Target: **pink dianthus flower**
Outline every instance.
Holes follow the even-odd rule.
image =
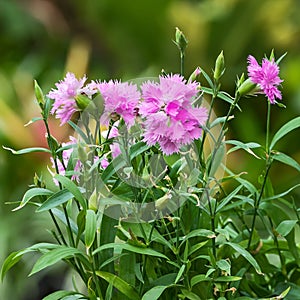
[[[198,84],[195,82],[189,83],[181,76],[176,74],[164,77],[160,76],[159,83],[147,82],[142,85],[142,96],[143,100],[139,107],[139,114],[145,119],[144,124],[144,140],[147,144],[152,145],[158,143],[165,154],[169,155],[173,153],[178,152],[181,146],[189,144],[194,140],[200,138],[202,131],[201,126],[204,125],[207,119],[207,112],[205,108],[197,108],[192,106],[192,101],[198,92]]]
[[[108,125],[111,118],[117,120],[120,116],[129,128],[134,124],[136,115],[136,109],[138,105],[140,98],[140,93],[138,90],[136,85],[130,83],[110,80],[109,82],[91,82],[90,86],[92,90],[98,89],[104,100],[104,111],[100,121],[101,124]]]
[[[74,113],[79,110],[76,103],[75,97],[80,94],[84,92],[85,90],[83,86],[87,78],[85,76],[78,80],[73,73],[68,72],[63,80],[55,84],[57,89],[53,89],[49,92],[47,96],[54,101],[51,111],[52,114],[56,113],[56,118],[59,118],[61,121],[61,125],[67,123],[71,118]]]
[[[262,66],[261,67],[253,56],[249,55],[248,60],[248,75],[252,82],[258,85],[263,92],[267,97],[272,104],[276,104],[276,98],[280,100],[282,99],[281,93],[277,87],[282,81],[279,76],[279,66],[275,63],[273,58],[270,62],[268,59],[264,58],[262,62]]]

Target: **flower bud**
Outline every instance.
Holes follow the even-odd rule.
[[[239,86],[237,91],[240,96],[243,96],[251,94],[257,90],[257,85],[254,83],[248,78]]]
[[[201,73],[201,71],[200,67],[197,67],[194,71],[190,76],[188,80],[188,84],[189,83],[196,81]]]
[[[44,109],[45,100],[44,97],[42,90],[38,84],[36,80],[34,80],[34,85],[35,95],[39,105],[42,110]]]
[[[187,46],[188,42],[185,36],[182,31],[178,28],[176,27],[175,39],[175,43],[178,47],[181,52],[183,53],[185,50]]]
[[[165,195],[155,201],[155,207],[156,209],[161,211],[162,210],[167,206],[171,197],[172,197],[170,193],[166,193]]]
[[[81,162],[84,163],[88,160],[88,156],[86,152],[86,150],[79,142],[78,147],[78,157]]]
[[[223,49],[217,58],[215,63],[214,78],[215,80],[219,80],[222,75],[224,74],[225,68],[225,62],[223,53]]]
[[[90,104],[91,100],[87,96],[80,94],[78,94],[75,98],[76,103],[79,109],[83,110]]]

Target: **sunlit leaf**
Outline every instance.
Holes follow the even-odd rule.
[[[37,210],[37,212],[41,212],[49,210],[54,208],[62,204],[63,204],[73,198],[74,196],[71,192],[66,189],[63,189],[51,195]]]
[[[19,206],[12,210],[14,211],[18,210],[25,206],[32,198],[39,196],[48,196],[52,194],[53,194],[53,192],[47,189],[41,188],[32,188],[28,190],[27,190],[22,199],[19,205]]]
[[[89,209],[86,212],[85,234],[85,246],[89,249],[92,245],[94,241],[96,234],[97,227],[96,222],[96,215],[94,211]]]
[[[36,262],[32,269],[32,270],[29,275],[30,276],[62,260],[67,259],[73,257],[77,255],[78,256],[83,257],[84,254],[79,250],[75,248],[64,246],[59,245],[56,249],[51,250],[48,252],[42,255]],[[85,261],[88,265],[88,261],[86,258]]]
[[[15,150],[11,148],[3,146],[2,147],[6,150],[8,150],[12,152],[13,154],[18,155],[26,154],[30,153],[39,152],[44,152],[51,153],[51,151],[49,149],[40,147],[25,148],[20,150]]]

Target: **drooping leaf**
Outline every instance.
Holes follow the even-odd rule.
[[[140,298],[136,290],[130,285],[125,281],[116,275],[112,274],[108,272],[100,271],[96,271],[96,275],[102,278],[108,282],[108,283],[113,285],[119,291],[130,299],[135,300],[140,300]]]
[[[77,256],[84,261],[87,266],[89,263],[88,259],[85,256],[81,251],[75,248],[70,247],[66,246],[58,245],[58,247],[49,251],[41,256],[36,262],[31,271],[29,275],[30,276],[62,260],[70,258],[74,256]]]
[[[155,300],[159,299],[159,298],[164,291],[171,286],[171,285],[169,286],[156,286],[147,291],[143,296],[141,300]]]
[[[239,245],[235,243],[228,242],[224,243],[228,245],[231,247],[246,259],[254,268],[258,274],[263,274],[260,267],[257,262],[254,258],[249,252]]]
[[[150,248],[144,248],[135,246],[125,243],[109,243],[111,244],[106,244],[99,247],[93,252],[93,255],[103,250],[113,248],[116,250],[120,251],[123,250],[127,250],[135,253],[152,256],[160,257],[165,259],[169,259],[165,255],[154,250]]]
[[[298,171],[300,172],[300,164],[295,160],[291,157],[285,154],[280,152],[275,152],[277,153],[272,154],[272,157],[276,160],[281,162],[294,168]]]
[[[290,132],[300,127],[300,117],[296,117],[287,123],[282,126],[275,134],[270,144],[270,150],[272,150],[278,141]]]
[[[212,279],[203,274],[198,274],[200,275],[195,275],[197,276],[192,277],[191,281],[191,285],[192,287],[200,282],[207,281],[211,281]]]
[[[68,191],[72,193],[74,197],[78,200],[81,206],[85,209],[87,208],[87,204],[85,199],[84,198],[82,193],[78,186],[70,179],[66,177],[59,174],[55,175],[54,178],[58,180]]]
[[[25,206],[31,199],[37,196],[48,196],[52,194],[53,194],[53,192],[47,189],[41,188],[32,188],[28,190],[27,190],[22,199],[19,205],[19,206],[12,210],[14,211],[18,210]]]
[[[41,300],[59,300],[64,298],[65,297],[70,296],[74,296],[74,299],[88,299],[82,294],[77,293],[79,292],[70,291],[61,290],[57,291],[48,295]]]
[[[252,150],[253,149],[262,147],[261,146],[261,145],[257,143],[252,142],[246,143],[241,142],[236,140],[228,140],[224,143],[234,145],[236,146],[228,150],[227,154],[228,154],[237,150],[242,149],[244,150],[253,156],[259,159],[261,158],[255,154]]]
[[[297,223],[299,221],[295,220],[284,220],[277,226],[276,231],[279,234],[284,237],[290,233]]]
[[[66,189],[63,189],[51,195],[37,210],[37,212],[41,212],[49,210],[54,208],[62,204],[63,204],[73,198],[74,196],[71,192]]]
[[[25,148],[20,150],[15,150],[11,148],[3,146],[4,149],[7,150],[11,151],[13,154],[18,155],[26,154],[30,153],[39,152],[44,152],[51,153],[51,151],[49,149],[40,147]]]

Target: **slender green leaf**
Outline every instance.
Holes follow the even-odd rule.
[[[29,153],[38,152],[44,152],[51,153],[51,151],[49,149],[40,147],[25,148],[20,150],[14,150],[14,149],[3,146],[4,149],[7,150],[11,151],[12,153],[16,155],[20,155]]]
[[[165,259],[169,259],[165,255],[154,250],[149,248],[144,248],[135,246],[125,243],[111,243],[98,247],[93,253],[93,255],[103,250],[113,248],[117,251],[126,250],[136,253],[146,255],[164,258]]]
[[[2,265],[0,273],[1,279],[2,282],[6,274],[15,264],[19,262],[22,257],[22,255],[17,255],[20,253],[18,252],[12,252],[5,260]]]
[[[27,190],[22,199],[19,205],[19,206],[12,210],[14,211],[18,210],[25,206],[31,199],[37,196],[48,196],[52,194],[53,194],[53,192],[47,189],[41,188],[32,188],[28,190]]]
[[[62,204],[63,204],[73,198],[74,196],[71,192],[66,189],[63,189],[50,196],[37,210],[37,212],[41,212],[49,210],[54,208]]]
[[[83,196],[82,193],[77,185],[70,179],[64,176],[57,174],[54,178],[58,180],[67,190],[73,194],[75,198],[79,201],[80,205],[82,206],[84,210],[88,208],[87,207],[86,201]]]
[[[294,168],[298,171],[300,172],[300,164],[295,160],[289,156],[285,154],[280,152],[275,152],[277,153],[272,154],[272,157],[276,160],[281,162]]]
[[[242,188],[242,185],[239,185],[237,188],[224,198],[223,198],[221,202],[217,207],[216,212],[220,212],[224,206],[228,205],[226,204],[228,203],[234,199],[234,198]]]
[[[69,291],[61,290],[50,294],[43,298],[42,300],[58,300],[62,299],[67,296],[77,296],[76,299],[88,299],[82,294],[77,293],[79,292]]]
[[[94,211],[89,209],[86,212],[85,234],[85,246],[89,249],[92,245],[95,239],[97,228],[96,219],[96,215]]]
[[[168,285],[170,286],[156,286],[147,291],[143,296],[141,300],[157,300],[166,289],[172,285]]]
[[[227,260],[223,259],[220,260],[216,262],[216,263],[219,269],[220,269],[230,275],[231,273],[231,265]]]
[[[184,298],[186,298],[190,300],[201,300],[201,298],[199,298],[199,296],[192,292],[185,289],[181,289],[182,294],[186,297]]]
[[[277,142],[291,131],[300,127],[300,117],[296,117],[284,125],[277,131],[272,140],[270,144],[270,150],[272,150]]]
[[[136,290],[130,285],[125,281],[119,277],[115,275],[108,272],[100,271],[96,271],[96,275],[104,279],[105,280],[110,284],[111,284],[118,290],[127,297],[132,300],[140,300],[140,298]]]
[[[231,247],[246,259],[254,268],[258,274],[263,274],[260,268],[260,267],[254,258],[249,252],[239,245],[234,243],[226,242],[225,244],[229,245]]]
[[[211,281],[212,279],[203,274],[201,274],[194,276],[191,280],[191,285],[192,287],[200,282],[207,281]]]
[[[143,142],[138,142],[130,147],[129,154],[130,152],[130,158],[131,160],[144,152],[151,148],[152,147]]]
[[[220,276],[222,277],[218,277],[213,280],[216,282],[229,282],[238,281],[242,279],[242,277],[236,276]]]
[[[186,264],[182,265],[179,271],[175,280],[175,284],[179,281],[182,275],[185,270],[186,265],[184,265]]]
[[[299,221],[295,220],[284,220],[277,226],[276,231],[279,234],[284,237],[290,233],[297,223]]]
[[[2,265],[0,273],[1,281],[5,277],[6,273],[17,263],[18,263],[24,254],[31,252],[38,251],[42,251],[48,249],[53,249],[57,247],[58,247],[58,245],[49,243],[39,243],[30,247],[11,253],[5,260]]]
[[[67,259],[74,256],[78,256],[81,257],[85,255],[82,252],[75,248],[60,245],[55,249],[51,250],[48,252],[42,255],[36,262],[32,269],[32,270],[29,275],[30,276],[60,261],[61,260]],[[84,262],[88,264],[88,260],[86,258]]]
[[[228,150],[227,154],[231,154],[230,153],[240,149],[242,149],[244,150],[253,156],[259,159],[261,159],[250,149],[259,148],[262,146],[260,144],[252,142],[246,143],[241,142],[236,140],[228,140],[224,142],[227,144],[235,145],[236,146]]]

